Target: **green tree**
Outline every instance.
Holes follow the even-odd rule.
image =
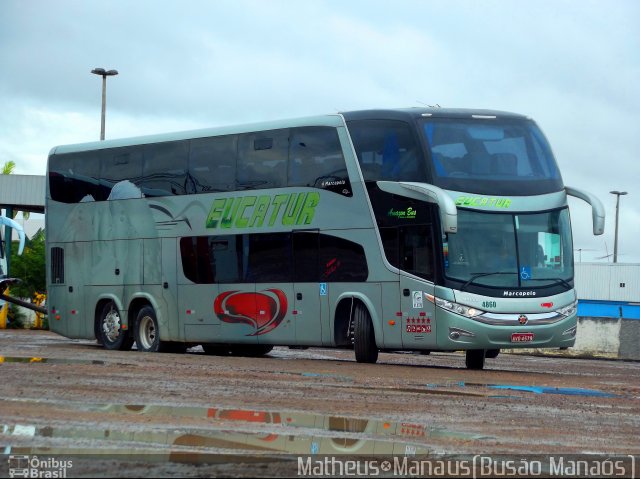
[[[3,165],[1,174],[4,175],[8,175],[12,174],[14,169],[15,169],[15,162],[11,161],[8,161]]]
[[[43,293],[46,291],[45,236],[44,230],[40,229],[31,239],[26,242],[24,251],[22,256],[17,256],[17,244],[12,250],[11,264],[12,272],[12,276],[20,278],[22,282],[11,287],[11,295],[16,297],[27,298],[33,298],[36,292]]]

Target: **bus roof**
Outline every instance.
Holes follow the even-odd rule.
[[[344,121],[341,115],[337,114],[324,115],[272,121],[242,124],[227,126],[158,134],[92,142],[57,146],[51,149],[49,155],[87,151],[136,145],[156,143],[214,136],[228,135],[293,127],[316,126],[329,126],[333,127],[344,126]]]
[[[483,118],[487,117],[527,119],[527,116],[509,112],[495,110],[477,109],[442,108],[438,107],[434,108],[429,108],[418,107],[414,108],[394,109],[377,109],[346,112],[341,113],[347,121],[354,120],[381,119],[390,119],[407,120],[424,117],[457,118],[461,119],[466,118]]]
[[[58,146],[51,148],[49,155],[78,152],[163,142],[222,135],[235,134],[292,127],[313,126],[331,126],[336,127],[344,125],[344,120],[387,119],[407,120],[424,117],[463,118],[483,117],[510,118],[526,119],[526,116],[502,111],[478,109],[421,108],[385,109],[375,109],[344,112],[332,114],[236,125],[201,129],[133,137]]]

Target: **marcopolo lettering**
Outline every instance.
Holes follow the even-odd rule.
[[[479,197],[459,196],[455,201],[456,206],[486,207],[491,208],[510,208],[511,204],[511,199],[506,198],[484,197]]]
[[[504,290],[503,293],[503,297],[533,297],[537,296],[537,292],[535,291],[512,291]]]
[[[320,203],[320,195],[316,191],[307,193],[285,193],[271,196],[267,195],[245,196],[230,198],[219,198],[214,200],[206,221],[206,228],[239,228],[273,226],[277,224],[286,226],[311,224],[313,220],[316,206]]]

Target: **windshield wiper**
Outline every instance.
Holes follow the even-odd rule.
[[[481,273],[472,273],[472,275],[470,279],[461,286],[460,291],[464,291],[464,289],[478,278],[481,277],[493,275],[515,274],[517,275],[519,273],[515,272],[483,272]]]
[[[530,278],[525,281],[554,281],[556,284],[559,283],[566,287],[568,289],[572,289],[572,286],[565,280],[561,278]]]

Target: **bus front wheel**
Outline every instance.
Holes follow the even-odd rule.
[[[486,350],[485,358],[493,359],[497,358],[500,353],[500,349],[488,349],[490,350]]]
[[[98,318],[96,326],[96,338],[107,350],[130,350],[134,341],[129,331],[122,329],[122,319],[116,305],[113,301],[108,301],[103,307]]]
[[[486,352],[484,349],[479,350],[466,350],[466,365],[467,369],[474,370],[482,370],[484,367]]]
[[[354,325],[353,338],[356,361],[364,363],[375,363],[378,358],[378,350],[375,339],[375,335],[371,318],[365,306],[360,303],[356,303],[354,311]]]
[[[157,352],[161,350],[162,344],[160,340],[158,321],[154,309],[150,306],[144,306],[139,312],[137,316],[135,330],[135,338],[138,350],[145,352]]]

